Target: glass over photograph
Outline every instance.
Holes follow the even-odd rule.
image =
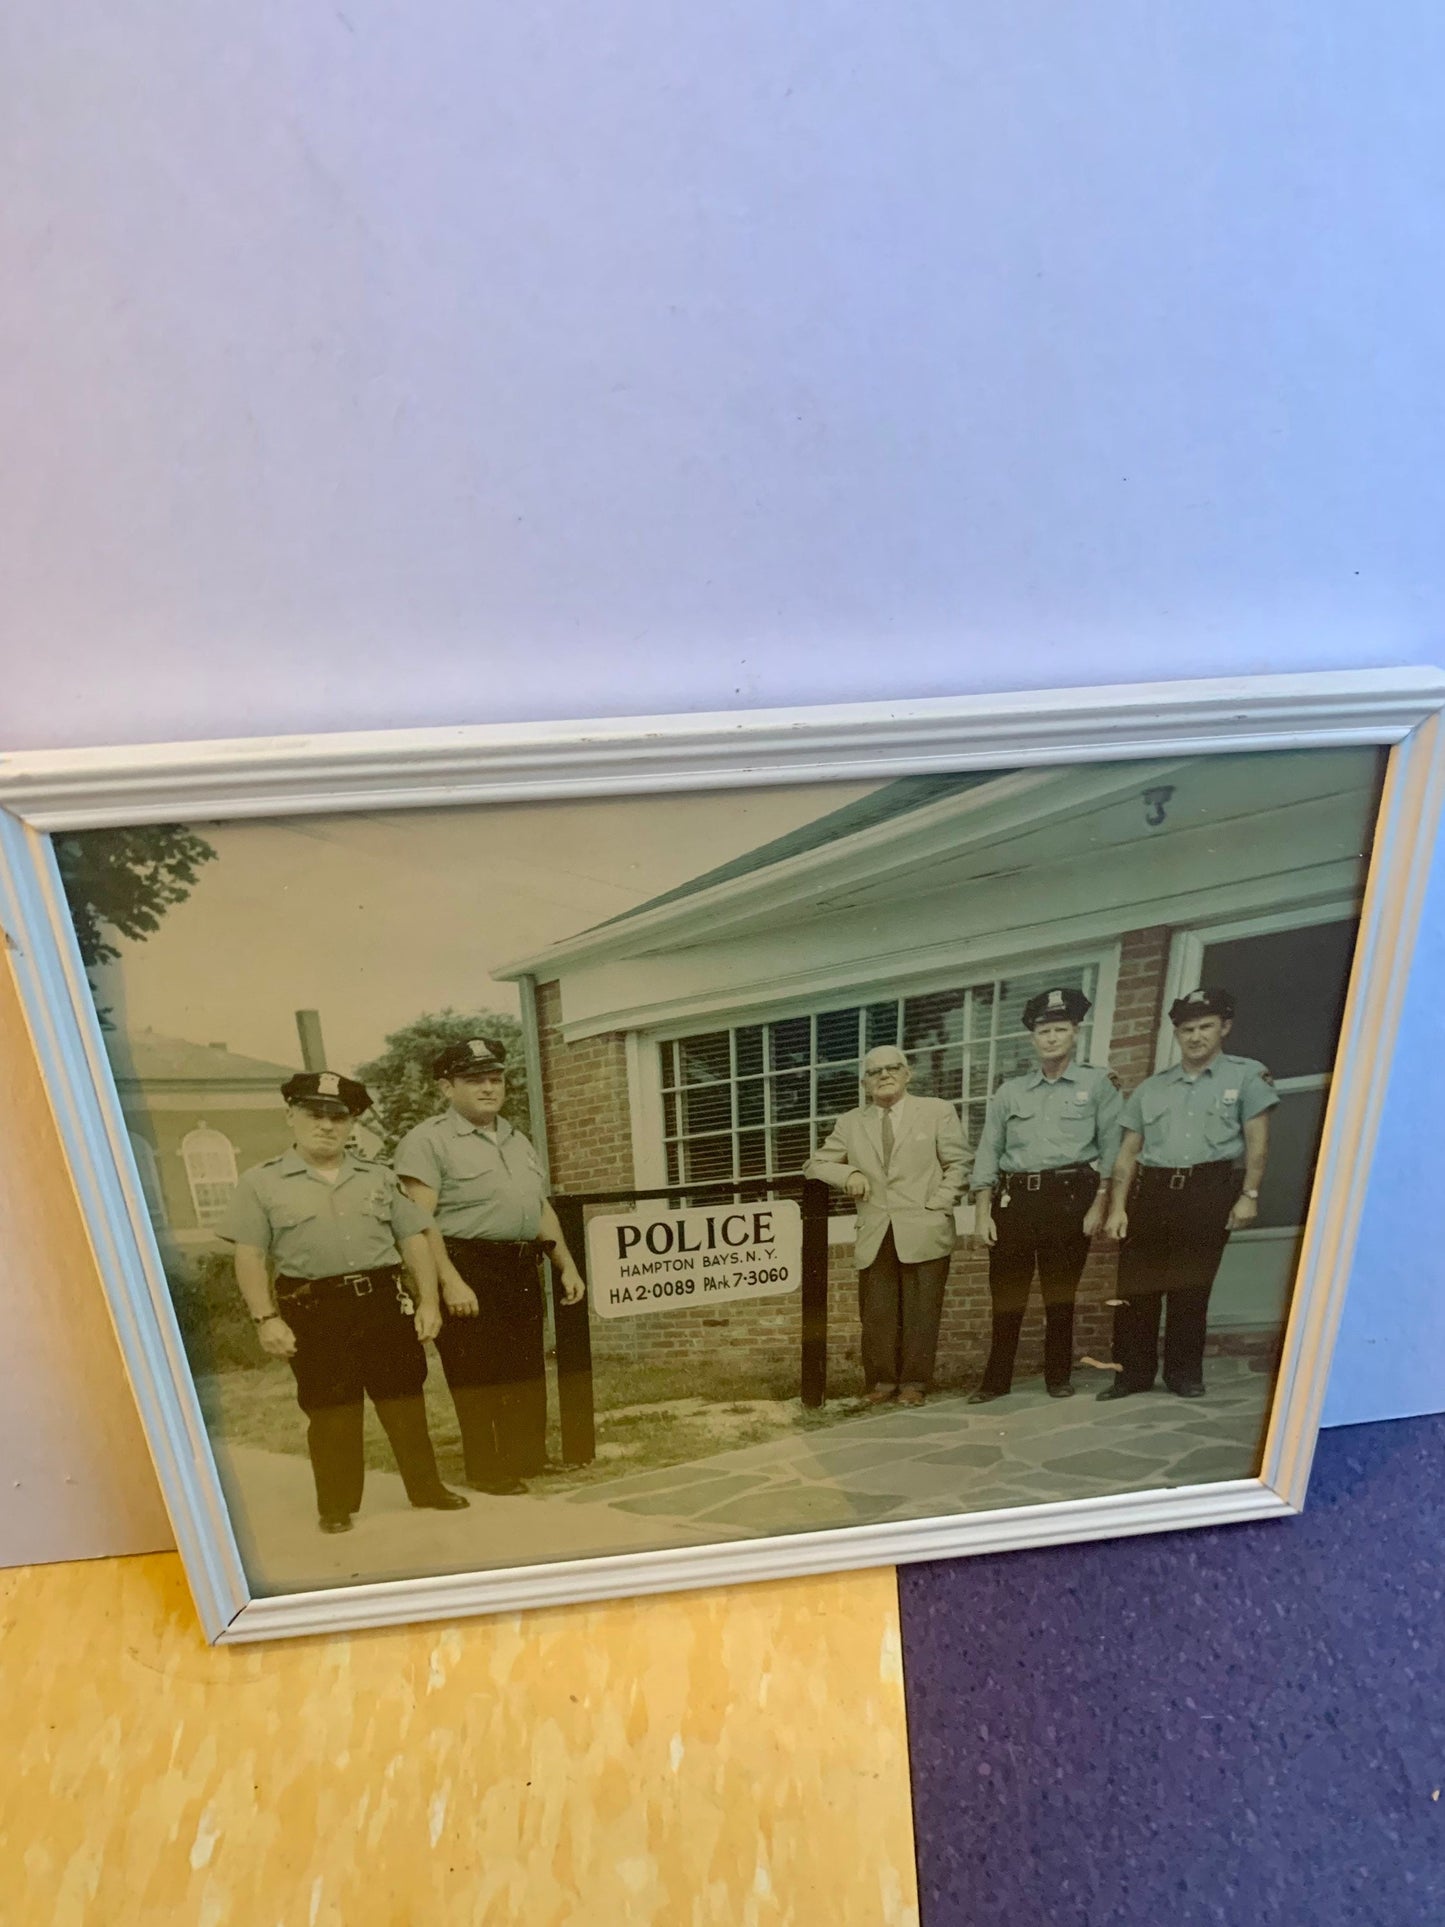
[[[256,1595],[658,1550],[1247,1478],[1258,1472],[1337,1050],[1385,757],[1364,748],[1273,752],[689,794],[58,833],[55,848],[147,1207],[241,1553]]]

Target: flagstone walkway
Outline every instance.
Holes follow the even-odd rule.
[[[604,1491],[613,1509],[706,1527],[723,1537],[906,1519],[1252,1476],[1258,1465],[1272,1382],[1241,1358],[1208,1360],[1208,1394],[1198,1401],[1183,1401],[1162,1390],[1101,1406],[1093,1394],[1111,1381],[1105,1373],[1076,1369],[1077,1396],[1065,1402],[1049,1398],[1037,1379],[988,1406],[970,1406],[962,1395],[935,1394],[923,1408],[869,1411],[826,1428],[583,1489],[562,1503],[594,1502]]]
[[[1251,1476],[1257,1470],[1272,1381],[1240,1358],[1210,1358],[1206,1398],[1184,1402],[1161,1390],[1103,1406],[1093,1396],[1110,1378],[1080,1366],[1073,1400],[1050,1400],[1037,1380],[984,1407],[969,1406],[962,1394],[935,1394],[922,1409],[885,1407],[760,1444],[568,1491],[538,1478],[525,1497],[493,1498],[471,1493],[468,1511],[449,1514],[410,1511],[397,1474],[371,1471],[354,1532],[330,1539],[316,1532],[309,1468],[304,1459],[251,1446],[217,1448],[252,1584],[273,1592],[743,1539],[774,1533],[903,1520]]]

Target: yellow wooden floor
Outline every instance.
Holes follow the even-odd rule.
[[[251,1648],[213,1649],[203,1643],[174,1554],[20,1568],[0,1575],[0,1921],[16,1927],[438,1927],[637,1923],[652,1927],[890,1927],[917,1921],[895,1576],[885,1571]]]

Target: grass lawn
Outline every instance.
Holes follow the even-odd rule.
[[[562,1468],[554,1383],[550,1389],[548,1451],[558,1468],[531,1482],[533,1490],[571,1490],[634,1473],[707,1458],[723,1450],[765,1442],[792,1432],[822,1429],[857,1410],[853,1399],[833,1399],[817,1411],[805,1409],[792,1387],[796,1374],[782,1369],[773,1383],[760,1382],[758,1373],[717,1364],[666,1369],[608,1365],[597,1372],[597,1457],[590,1465]],[[280,1361],[251,1368],[197,1375],[197,1388],[208,1427],[230,1442],[305,1456],[307,1422],[296,1404],[293,1374]],[[430,1430],[444,1482],[460,1485],[464,1474],[455,1410],[439,1368],[429,1373],[425,1396]],[[395,1470],[389,1446],[370,1403],[366,1411],[365,1456],[368,1469]]]

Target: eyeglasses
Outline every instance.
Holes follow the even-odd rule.
[[[908,1068],[907,1064],[902,1062],[879,1065],[864,1069],[863,1076],[869,1078],[885,1074],[902,1072]]]

